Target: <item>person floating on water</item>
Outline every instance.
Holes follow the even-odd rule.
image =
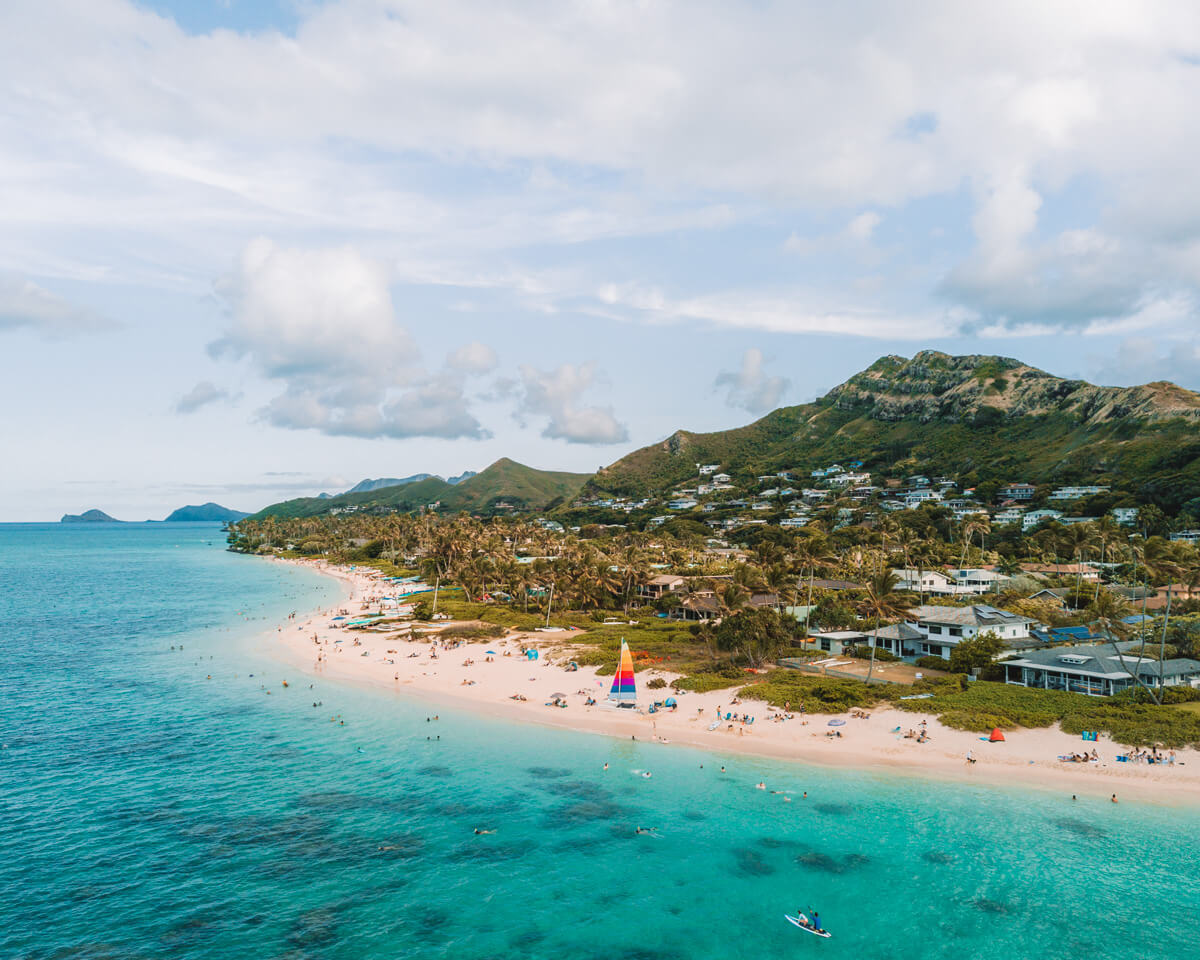
[[[484,835],[491,834],[495,833],[495,830],[489,829],[483,830],[485,829],[475,828],[473,832],[477,835]]]

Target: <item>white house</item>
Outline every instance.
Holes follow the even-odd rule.
[[[810,522],[810,518],[806,515],[783,517],[779,522],[779,526],[784,527],[804,527]]]
[[[1169,539],[1174,542],[1180,542],[1192,544],[1200,543],[1200,530],[1193,529],[1169,534]]]
[[[1018,507],[1011,507],[996,511],[993,515],[993,523],[998,526],[1021,523],[1023,518],[1024,508]]]
[[[1073,500],[1108,492],[1111,488],[1107,486],[1084,485],[1080,486],[1066,486],[1058,488],[1051,492],[1048,497],[1049,500]]]
[[[969,592],[977,594],[996,592],[1006,584],[1011,578],[994,570],[982,569],[953,569],[948,572],[959,586],[967,588]]]
[[[719,469],[720,465],[718,464],[696,464],[699,476],[707,476],[713,474]]]
[[[1023,531],[1028,531],[1046,522],[1053,520],[1057,521],[1063,517],[1063,512],[1056,510],[1045,508],[1031,511],[1025,514],[1022,519],[1022,527]]]
[[[718,484],[727,484],[732,481],[732,477],[725,473],[718,473],[712,476],[712,482]]]
[[[949,576],[937,570],[931,569],[919,570],[912,568],[898,568],[891,571],[898,578],[897,589],[909,591],[940,595],[953,595],[965,592],[960,589]]]
[[[834,485],[843,486],[850,484],[869,483],[870,477],[870,473],[852,473],[846,472],[831,478],[829,482]]]
[[[948,658],[952,648],[963,640],[971,639],[981,634],[990,632],[1007,641],[1015,641],[1018,646],[1030,636],[1030,627],[1036,622],[1020,615],[982,604],[967,607],[920,606],[912,610],[905,622],[921,633],[923,640],[901,643],[905,655],[928,655]]]
[[[687,510],[697,506],[697,501],[690,498],[682,498],[669,501],[667,505],[669,509],[676,510]]]
[[[1111,515],[1116,523],[1121,525],[1130,526],[1135,525],[1140,510],[1136,507],[1114,507],[1111,511]]]

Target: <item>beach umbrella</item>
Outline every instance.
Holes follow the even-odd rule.
[[[989,742],[1004,742],[1005,738],[1003,733],[998,727],[993,729],[989,738]]]
[[[493,656],[498,655],[496,651],[492,650],[487,650],[485,655],[491,655]]]
[[[673,707],[677,706],[677,700],[673,697],[668,697],[664,702],[664,706],[669,707]]]
[[[828,726],[840,726],[845,725],[846,721],[841,719],[833,719],[828,722]]]
[[[565,693],[563,693],[555,693],[551,694],[552,699],[565,699],[568,695]]]

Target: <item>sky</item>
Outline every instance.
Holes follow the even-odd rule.
[[[928,349],[1013,356],[1059,375],[1121,385],[1166,379],[1200,390],[1200,6],[1190,2],[1014,2],[1005,4],[661,0],[6,0],[0,13],[0,520],[33,522],[93,508],[135,521],[208,500],[248,511],[287,497],[342,491],[362,478],[479,470],[503,455],[545,469],[591,471],[678,429],[721,430],[820,395],[881,356]]]

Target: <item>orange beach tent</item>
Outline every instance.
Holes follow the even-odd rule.
[[[998,727],[993,729],[989,738],[989,742],[1004,742],[1005,738],[1002,731]]]

